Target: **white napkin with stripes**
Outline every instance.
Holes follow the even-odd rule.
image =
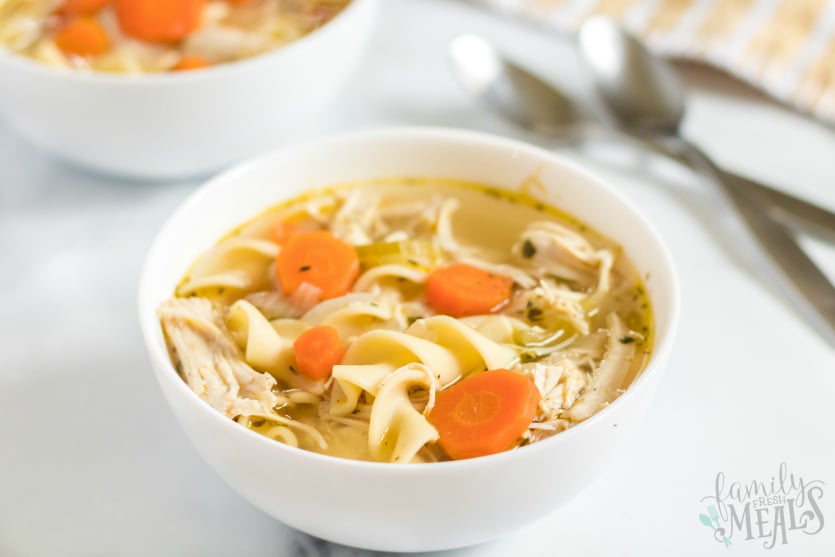
[[[645,38],[653,50],[665,55],[704,62],[726,70],[776,98],[829,123],[835,123],[835,0],[474,0],[480,3],[506,12],[538,19],[563,30],[573,30],[589,16],[607,15],[622,21],[626,27]]]

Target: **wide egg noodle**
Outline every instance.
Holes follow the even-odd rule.
[[[232,288],[244,290],[255,288],[265,280],[265,269],[269,262],[277,257],[280,248],[273,242],[251,238],[231,238],[219,244],[201,257],[193,267],[187,281],[177,289],[177,296],[187,296],[208,288]]]
[[[321,382],[308,379],[298,374],[294,367],[293,342],[295,338],[287,338],[280,335],[279,330],[290,330],[286,323],[281,323],[277,326],[269,321],[250,303],[242,299],[237,301],[230,307],[227,318],[227,327],[235,341],[243,351],[246,362],[255,369],[269,374],[282,382],[284,386],[292,388],[301,388],[312,392],[321,393],[324,387]]]
[[[354,291],[361,292],[378,291],[382,289],[382,282],[394,280],[403,280],[408,281],[414,284],[421,284],[425,283],[428,273],[420,269],[398,264],[386,264],[374,267],[361,275],[354,284]]]
[[[472,328],[492,341],[503,344],[513,344],[515,341],[515,332],[520,327],[529,328],[530,326],[520,320],[501,314],[485,314],[466,317],[460,319],[461,322]]]
[[[342,364],[334,366],[332,375],[334,380],[329,413],[338,416],[350,415],[356,408],[359,398],[363,391],[375,396],[383,379],[394,370],[409,363],[422,363],[433,372],[441,385],[446,385],[459,377],[461,373],[458,361],[449,350],[434,343],[415,336],[399,332],[383,330],[375,330],[358,337],[346,351]]]
[[[494,342],[471,327],[452,317],[444,315],[438,315],[416,321],[406,330],[407,334],[414,335],[434,342],[450,351],[457,361],[463,375],[476,371],[504,368],[511,365],[518,359],[515,351]]]
[[[420,364],[410,363],[392,372],[381,382],[372,407],[368,437],[369,452],[375,460],[387,462],[410,462],[426,443],[437,441],[439,437],[437,430],[428,422],[423,413],[415,409],[409,394],[414,389],[424,389],[430,393],[430,400],[434,399],[434,392],[437,387],[437,380],[430,369]]]
[[[343,340],[349,341],[367,332],[377,329],[400,329],[400,319],[396,301],[374,296],[369,294],[355,293],[322,302],[313,308],[300,319],[313,326],[320,325],[327,325],[335,328]]]

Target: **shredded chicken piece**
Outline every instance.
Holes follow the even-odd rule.
[[[196,298],[171,298],[160,305],[158,312],[163,328],[171,343],[180,372],[190,388],[214,408],[230,417],[273,413],[272,409],[280,402],[272,390],[277,381],[270,375],[256,371],[246,364],[237,347],[224,331],[225,326],[209,300]]]
[[[578,332],[584,335],[589,334],[589,325],[585,311],[580,302],[587,296],[560,286],[549,280],[541,280],[538,286],[525,291],[514,299],[505,312],[511,315],[522,314],[532,323],[540,326],[547,330],[559,329],[566,322]]]
[[[596,250],[582,235],[554,222],[546,221],[537,221],[528,225],[513,248],[513,253],[517,261],[521,264],[539,269],[543,273],[570,282],[572,287],[579,290],[593,288],[599,292],[607,292],[610,286],[610,274],[614,259],[612,252],[606,249]]]
[[[339,238],[353,245],[366,245],[374,242],[376,238],[385,236],[388,230],[379,215],[378,208],[380,201],[379,197],[371,198],[362,191],[354,191],[348,195],[334,215],[330,225],[331,232]]]
[[[613,312],[606,317],[609,333],[605,355],[600,363],[593,372],[588,386],[576,403],[563,415],[573,421],[581,421],[586,419],[614,400],[622,393],[621,386],[634,358],[635,350],[634,345],[621,342],[621,338],[625,335],[626,329],[623,323],[617,314]]]
[[[518,371],[532,378],[541,395],[538,416],[539,425],[559,419],[564,411],[572,406],[589,383],[589,374],[583,371],[571,360],[564,357],[554,362],[540,362],[517,365]]]

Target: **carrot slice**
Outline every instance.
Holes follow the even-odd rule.
[[[74,14],[91,15],[96,13],[112,2],[112,0],[64,0],[58,9],[61,12],[67,14]]]
[[[339,296],[348,292],[359,273],[359,261],[355,248],[339,239],[327,231],[316,231],[296,234],[290,237],[276,258],[276,275],[281,288],[285,293],[289,294],[296,290],[302,282],[307,282],[321,289],[320,299],[327,299]]]
[[[513,280],[467,264],[455,264],[433,270],[427,278],[425,292],[428,302],[437,312],[458,317],[488,313],[499,308],[511,298]]]
[[[327,325],[319,325],[307,330],[298,337],[293,345],[297,370],[300,374],[315,380],[327,379],[331,374],[333,366],[337,365],[343,358],[345,350],[338,332],[335,328]]]
[[[169,43],[179,41],[200,26],[202,12],[205,4],[205,0],[116,0],[116,11],[120,27],[125,33],[135,38],[148,42]]]
[[[172,69],[172,71],[184,71],[202,69],[210,66],[210,64],[202,57],[194,55],[185,55],[180,60]]]
[[[497,369],[476,374],[468,377],[448,388],[437,393],[435,405],[426,418],[439,432],[441,446],[452,459],[474,458],[508,450],[516,443],[528,428],[536,413],[541,396],[536,386],[530,378],[506,369]]]
[[[56,33],[54,37],[55,43],[61,51],[68,55],[83,56],[94,56],[102,54],[110,48],[110,41],[104,28],[92,17],[82,16],[74,19]]]

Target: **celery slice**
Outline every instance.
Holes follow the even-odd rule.
[[[426,240],[408,240],[399,242],[383,242],[356,246],[357,253],[363,269],[387,264],[398,264],[428,270],[435,266],[441,258],[441,251],[434,242]]]

